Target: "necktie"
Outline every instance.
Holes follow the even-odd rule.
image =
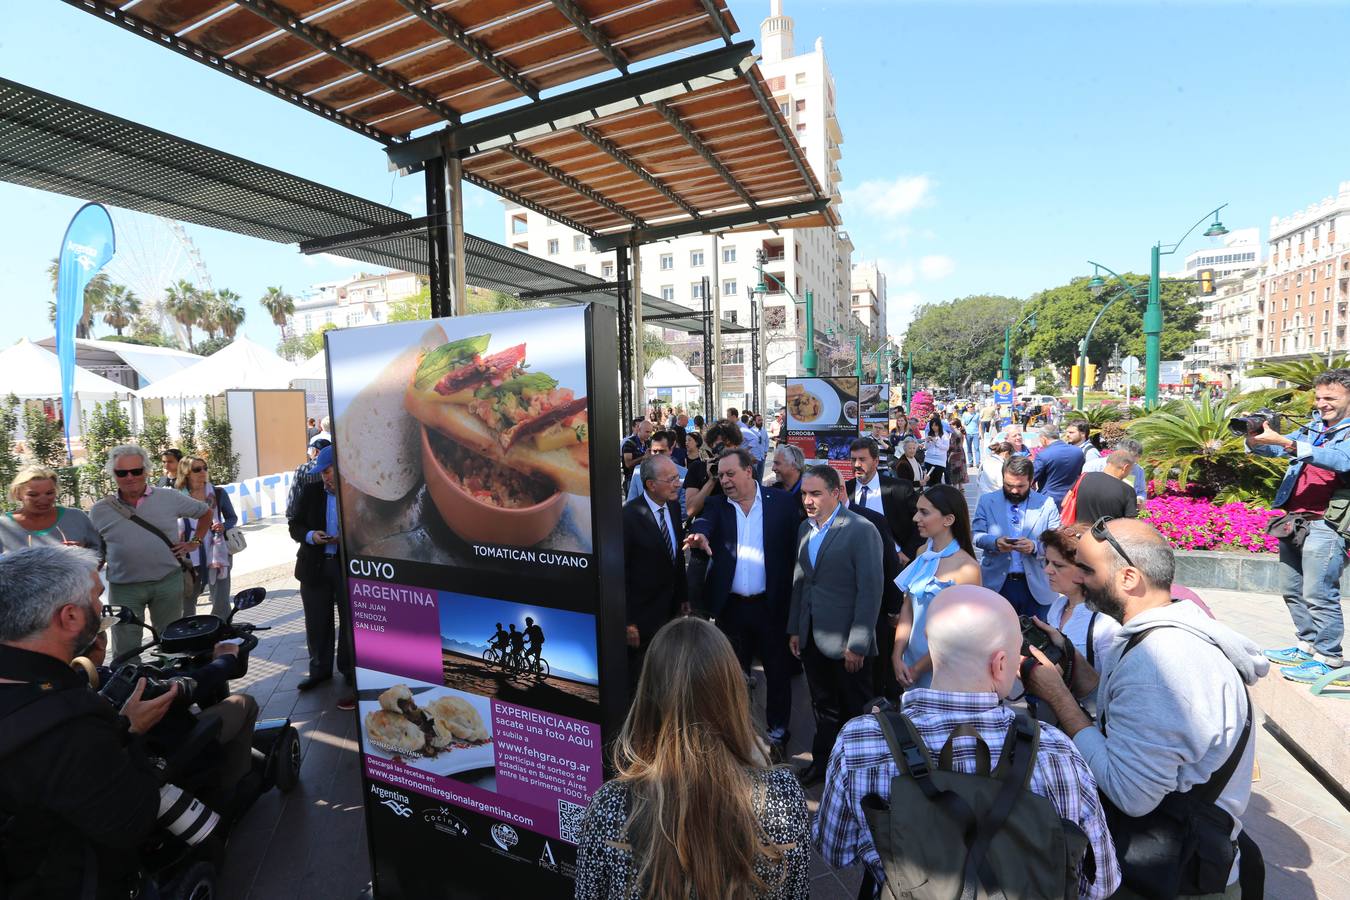
[[[1020,505],[1016,504],[1011,506],[1010,513],[1011,526],[1014,531],[1019,533],[1017,536],[1020,537],[1020,531],[1022,526]]]
[[[869,491],[868,486],[864,485],[861,488],[859,499],[859,507],[866,507]]]
[[[670,532],[666,520],[666,509],[661,509],[656,514],[666,548],[669,556],[674,559],[674,547]]]

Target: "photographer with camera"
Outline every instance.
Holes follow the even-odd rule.
[[[155,830],[161,810],[161,779],[140,748],[141,738],[163,718],[176,699],[176,689],[144,701],[145,682],[140,680],[119,712],[89,688],[84,677],[70,669],[70,662],[93,643],[103,618],[97,554],[78,548],[43,545],[0,556],[0,879],[13,897],[125,897],[135,888],[139,862],[138,849]]]
[[[1294,647],[1266,651],[1267,658],[1281,666],[1286,679],[1310,683],[1342,666],[1343,617],[1339,584],[1346,561],[1346,539],[1325,517],[1334,495],[1350,485],[1350,376],[1350,369],[1331,369],[1314,380],[1315,413],[1310,424],[1282,436],[1279,432],[1279,417],[1267,411],[1233,420],[1229,426],[1237,433],[1245,435],[1248,448],[1255,454],[1290,458],[1290,463],[1271,505],[1284,513],[1268,525],[1269,532],[1279,538],[1281,590],[1295,628],[1297,643]]]

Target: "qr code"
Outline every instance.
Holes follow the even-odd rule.
[[[561,839],[574,844],[579,844],[581,833],[582,820],[586,807],[563,800],[558,800],[559,816],[559,830]]]

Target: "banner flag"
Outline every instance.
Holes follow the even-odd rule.
[[[67,228],[58,258],[57,301],[55,326],[57,354],[62,383],[62,413],[68,461],[73,461],[70,441],[75,359],[75,342],[77,324],[83,313],[85,288],[97,273],[112,257],[115,251],[115,235],[110,215],[102,205],[89,202],[78,210]]]

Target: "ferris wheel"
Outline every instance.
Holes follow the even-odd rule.
[[[165,290],[183,279],[206,291],[212,288],[211,280],[198,250],[181,223],[169,219],[121,209],[112,209],[111,213],[114,221],[117,247],[113,259],[105,267],[110,279],[131,289],[141,301],[144,314],[150,316],[166,334],[185,342],[186,329],[164,311]]]

